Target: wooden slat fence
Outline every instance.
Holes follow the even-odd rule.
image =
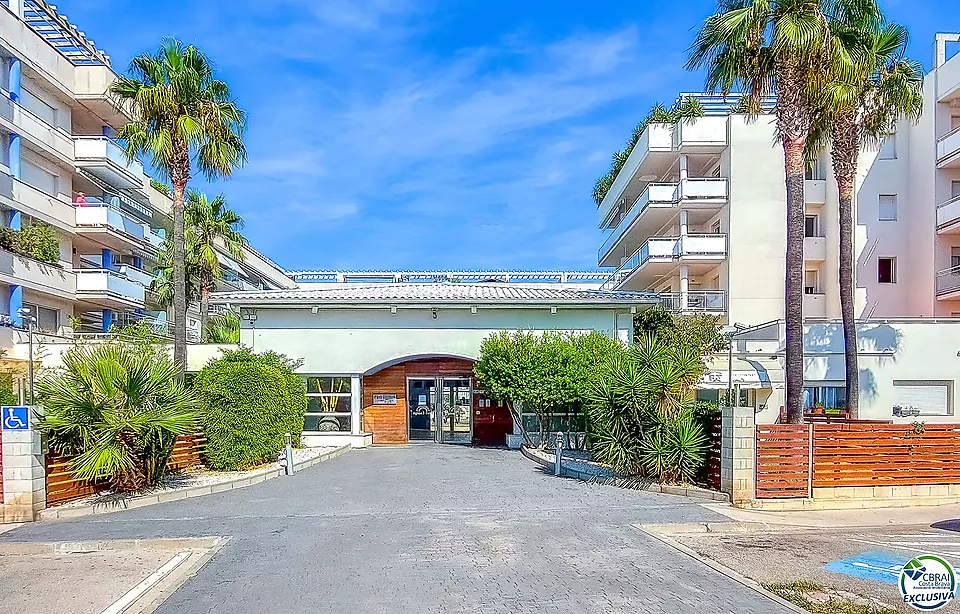
[[[94,483],[75,479],[70,472],[70,458],[51,451],[46,454],[46,503],[47,507],[59,505],[94,494],[108,487],[107,483]],[[179,437],[168,461],[168,468],[172,471],[183,471],[203,464],[202,457],[206,440],[202,434]]]
[[[907,424],[875,423],[762,425],[757,427],[757,451],[756,482],[758,498],[790,498],[811,496],[810,488],[931,485],[960,483],[960,424],[934,424],[915,426]],[[812,468],[809,462],[812,451]]]
[[[960,483],[960,424],[929,424],[916,429],[910,424],[827,424],[814,426],[814,466],[813,487],[860,487],[953,484]]]
[[[758,498],[786,498],[807,497],[809,493],[809,459],[810,455],[809,436],[811,425],[776,424],[774,425],[758,425],[757,430],[757,447],[756,486]]]

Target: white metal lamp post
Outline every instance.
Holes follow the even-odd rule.
[[[22,320],[27,322],[28,334],[28,370],[29,392],[29,404],[34,405],[34,368],[33,345],[34,326],[37,320],[35,316],[33,316],[30,308],[21,308],[17,310],[17,314]]]
[[[726,402],[728,407],[739,406],[739,394],[735,406],[732,401],[733,387],[732,375],[733,345],[736,336],[750,327],[739,323],[735,323],[730,326],[725,327],[720,331],[728,341],[728,374],[727,395]]]

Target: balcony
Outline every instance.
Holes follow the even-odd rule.
[[[960,234],[960,197],[955,197],[937,206],[937,230],[938,234]]]
[[[105,308],[116,309],[144,307],[145,289],[143,285],[118,272],[102,269],[77,269],[76,274],[76,288],[77,298]]]
[[[20,104],[14,102],[4,95],[0,100],[0,117],[7,130],[19,134],[27,141],[37,148],[45,151],[61,161],[72,165],[74,158],[74,142],[72,136],[65,130],[52,125]]]
[[[804,188],[805,204],[812,205],[824,205],[826,202],[826,180],[822,179],[806,179],[804,183]]]
[[[140,284],[146,288],[148,288],[154,280],[154,276],[143,270],[128,264],[122,264],[117,267],[117,273],[128,278],[129,279]]]
[[[684,304],[684,293],[665,293],[657,294],[662,306],[669,311],[677,313],[725,313],[725,291],[709,290],[707,291],[690,291],[686,293],[686,300]]]
[[[624,196],[629,186],[635,179],[642,164],[653,158],[661,159],[664,164],[672,157],[672,130],[670,124],[650,124],[644,131],[600,206],[598,210],[600,223],[605,221]]]
[[[76,276],[70,271],[62,269],[58,266],[45,263],[15,254],[4,250],[0,250],[0,282],[11,285],[20,285],[34,291],[72,300],[76,287]]]
[[[937,145],[937,158],[938,168],[960,168],[960,127],[952,131],[938,140]]]
[[[76,223],[78,235],[99,245],[114,249],[127,249],[141,247],[146,243],[146,231],[143,223],[129,217],[113,207],[101,204],[88,205],[76,207]]]
[[[598,252],[598,262],[600,266],[613,266],[617,264],[615,252],[623,253],[632,249],[638,242],[635,238],[631,245],[630,237],[647,236],[663,226],[681,209],[687,210],[689,214],[688,223],[694,225],[703,224],[726,204],[728,191],[727,179],[717,178],[696,178],[685,180],[679,183],[655,183],[649,184],[631,208],[629,212],[609,234]]]
[[[955,266],[938,272],[936,279],[936,291],[938,300],[950,300],[960,298],[960,266]]]
[[[691,120],[681,121],[673,126],[672,145],[674,150],[683,153],[720,153],[727,145],[727,115],[706,116]]]
[[[41,220],[69,233],[73,233],[75,224],[75,213],[74,206],[65,200],[50,195],[24,182],[11,179],[11,190],[12,198],[16,203],[17,208],[31,217]],[[0,174],[0,178],[5,181],[6,175]]]
[[[825,294],[815,291],[811,293],[805,292],[803,296],[803,314],[804,318],[824,318],[827,316],[826,309],[826,299]]]
[[[113,186],[129,189],[136,189],[143,187],[143,169],[141,163],[136,160],[130,162],[121,148],[115,141],[106,137],[86,136],[77,136],[75,140],[75,156],[77,166],[86,170],[98,178]]]
[[[704,234],[681,237],[658,237],[647,240],[633,256],[624,260],[612,277],[613,285],[620,289],[642,289],[655,279],[669,273],[681,264],[689,266],[689,273],[695,275],[704,273],[715,267],[726,258],[726,235],[708,235]]]
[[[804,258],[806,261],[821,262],[826,260],[826,240],[824,237],[814,236],[812,237],[804,237]]]

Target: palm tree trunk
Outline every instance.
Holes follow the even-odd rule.
[[[210,290],[213,284],[212,280],[205,275],[201,288],[200,307],[200,336],[201,342],[206,342],[206,338],[209,319],[209,306]]]
[[[803,312],[804,228],[805,224],[804,173],[805,167],[804,148],[805,138],[789,140],[785,138],[783,144],[785,154],[786,202],[786,264],[785,287],[785,326],[786,330],[785,351],[786,406],[788,423],[799,423],[803,421],[803,389],[804,379]]]
[[[187,363],[187,339],[186,335],[187,317],[187,307],[185,265],[185,193],[189,174],[180,172],[177,177],[172,178],[173,190],[173,301],[174,315],[174,361],[178,364],[181,374],[185,371]]]
[[[839,214],[839,290],[844,341],[847,406],[851,419],[859,418],[859,384],[858,351],[855,312],[855,281],[854,226],[853,199],[859,150],[859,136],[855,115],[849,114],[834,121],[832,138],[832,153],[834,172],[838,186]]]

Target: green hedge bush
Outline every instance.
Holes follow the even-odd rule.
[[[207,465],[214,470],[239,470],[276,459],[277,452],[284,446],[284,434],[290,432],[297,444],[302,431],[307,403],[305,383],[302,377],[294,373],[297,363],[273,352],[255,354],[247,348],[229,352],[207,364],[195,378],[192,385],[202,407],[202,420],[207,441],[206,452]]]

